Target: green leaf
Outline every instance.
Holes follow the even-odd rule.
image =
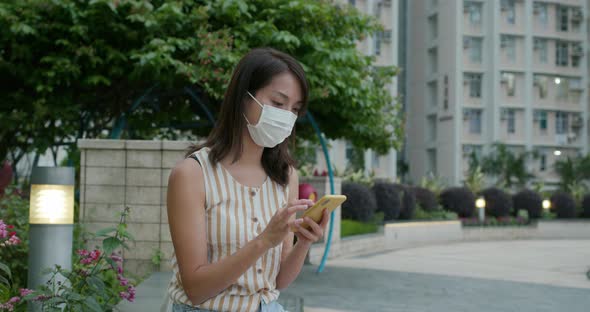
[[[110,255],[115,249],[121,246],[122,242],[118,238],[114,237],[109,237],[103,240],[103,246],[104,252],[106,255]]]
[[[9,267],[3,263],[0,262],[0,270],[4,272],[8,277],[10,279],[12,279],[12,276],[11,271]]]
[[[108,234],[114,233],[118,229],[114,227],[107,227],[109,228],[104,228],[97,231],[95,234],[96,237],[107,236],[108,236]]]
[[[105,286],[104,282],[99,278],[95,276],[89,276],[88,278],[87,276],[86,282],[92,287],[96,289],[101,291],[104,290]]]
[[[84,302],[86,307],[87,307],[92,311],[98,312],[102,312],[102,308],[101,307],[98,303],[94,297],[90,296],[86,298]]]

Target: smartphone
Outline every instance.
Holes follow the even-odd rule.
[[[326,208],[330,214],[331,212],[343,203],[348,198],[344,195],[325,195],[319,200],[311,207],[306,210],[303,214],[301,218],[308,217],[318,223],[321,221],[323,212]],[[303,222],[302,227],[308,229],[310,228],[308,224],[304,223]],[[292,228],[293,232],[297,232],[297,228]]]

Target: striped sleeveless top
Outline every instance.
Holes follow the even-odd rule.
[[[288,187],[281,186],[269,178],[259,187],[249,187],[238,183],[220,163],[215,166],[208,159],[209,148],[203,148],[190,156],[200,163],[203,171],[206,197],[205,203],[207,233],[208,259],[209,263],[214,263],[234,253],[248,242],[260,234],[278,209],[286,205],[288,198]],[[279,298],[279,292],[276,288],[276,280],[280,267],[282,244],[270,250],[239,278],[237,282],[220,293],[197,306],[200,309],[232,312],[237,311],[256,312],[262,300],[267,304]],[[174,275],[169,284],[168,293],[172,302],[193,306],[183,289],[178,266],[174,253],[171,260]]]

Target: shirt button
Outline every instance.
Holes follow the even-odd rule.
[[[262,274],[263,270],[259,268],[257,271],[258,274]]]
[[[253,189],[250,193],[251,196],[255,196],[256,194],[256,193]]]
[[[256,217],[254,217],[253,216],[252,221],[256,223],[257,221],[258,223],[258,218]]]

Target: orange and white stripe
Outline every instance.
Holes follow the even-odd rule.
[[[201,165],[205,181],[208,254],[208,259],[210,263],[216,262],[232,254],[262,232],[276,211],[287,203],[288,195],[288,187],[281,186],[269,178],[258,188],[245,186],[236,181],[221,164],[213,166],[208,157],[209,148],[204,148],[193,154],[198,160]],[[215,311],[242,312],[258,311],[261,301],[268,303],[278,299],[280,293],[276,288],[276,280],[280,267],[282,244],[271,249],[238,279],[236,283],[196,307],[203,309]],[[167,289],[173,303],[192,305],[183,289],[175,255],[172,258],[173,276]]]

